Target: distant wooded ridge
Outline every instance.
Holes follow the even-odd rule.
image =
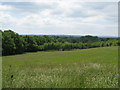
[[[7,55],[20,54],[26,52],[33,52],[40,51],[55,50],[62,51],[76,49],[83,49],[99,47],[114,46],[118,46],[119,42],[118,44],[118,38],[105,38],[105,37],[103,38],[95,36],[88,35],[84,36],[79,36],[79,37],[62,35],[63,36],[57,35],[20,35],[17,33],[11,30],[6,30],[4,31],[0,31],[2,34],[2,55]]]
[[[28,35],[33,36],[45,36],[43,35],[50,36],[60,36],[63,37],[61,36],[66,37],[76,37],[89,36],[94,36],[92,35],[73,35],[61,34],[18,34],[22,36]],[[103,38],[118,38],[118,36],[98,36],[96,37]]]

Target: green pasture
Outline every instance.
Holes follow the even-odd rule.
[[[31,53],[19,54],[20,55],[4,56],[2,58],[2,62],[3,68],[2,73],[2,87],[5,88],[54,88],[117,88],[118,86],[118,47],[99,47],[101,48],[82,49],[67,51],[43,51]]]

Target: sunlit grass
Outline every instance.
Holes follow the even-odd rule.
[[[118,73],[118,48],[116,47],[103,47],[105,48],[101,48],[85,49],[81,50],[63,51],[55,51],[30,53],[23,54],[21,55],[7,56],[3,57],[3,87],[6,88],[10,87],[15,88],[28,88],[26,87],[33,88],[117,88],[118,86],[118,77],[117,79]],[[14,75],[13,76],[13,77],[10,76]]]

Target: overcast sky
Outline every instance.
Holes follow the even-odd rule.
[[[118,36],[118,3],[116,2],[72,2],[58,1],[50,2],[44,1],[46,2],[40,1],[42,2],[1,2],[0,5],[0,27],[5,30],[6,29],[10,29],[20,34],[53,34],[58,35],[62,34],[67,35],[85,35],[104,36]]]

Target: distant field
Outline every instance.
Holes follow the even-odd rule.
[[[65,51],[45,51],[32,53],[20,54],[22,55],[4,56],[3,59],[3,88],[9,88],[7,87],[16,88],[65,88],[117,88],[118,86],[118,77],[117,79],[118,73],[118,47],[103,47],[103,48],[83,49],[79,50]]]

